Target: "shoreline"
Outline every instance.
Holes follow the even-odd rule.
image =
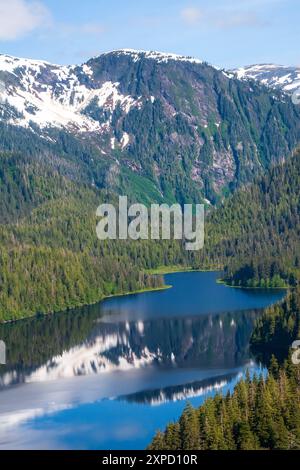
[[[101,302],[105,301],[105,300],[117,297],[123,297],[127,296],[140,294],[145,293],[158,291],[162,291],[170,289],[174,286],[171,285],[163,285],[163,286],[151,288],[151,287],[138,290],[134,291],[125,292],[125,293],[114,294],[107,296],[103,297],[100,301],[95,303],[94,305]],[[93,305],[91,304],[90,304],[88,305]]]
[[[140,289],[140,290],[124,292],[104,296],[93,302],[78,304],[67,308],[63,310],[57,310],[44,313],[37,312],[27,316],[19,317],[21,318],[7,320],[0,322],[0,326],[3,325],[12,324],[21,321],[32,319],[36,317],[44,317],[70,311],[74,309],[95,305],[104,301],[111,298],[118,297],[140,294],[150,292],[161,291],[174,287],[171,285],[163,285],[159,287],[152,287]],[[143,271],[146,273],[153,276],[158,275],[163,275],[184,272],[213,272],[217,270],[211,269],[204,270],[198,269],[194,269],[190,266],[171,265],[169,266],[161,266],[155,269],[150,269]]]
[[[145,271],[147,274],[154,275],[163,275],[176,273],[187,272],[215,272],[222,271],[222,268],[218,267],[207,269],[193,268],[189,266],[180,267],[180,265],[173,265],[169,266],[161,266],[157,268],[153,269],[149,269]]]
[[[41,318],[58,314],[68,312],[72,310],[84,307],[95,305],[109,299],[116,297],[120,297],[140,294],[149,292],[161,291],[169,289],[173,287],[172,285],[163,285],[159,287],[153,287],[145,288],[138,290],[134,291],[130,291],[122,293],[113,294],[101,297],[100,299],[94,302],[80,304],[67,308],[63,310],[52,311],[47,313],[40,313],[38,312],[31,315],[26,316],[15,319],[7,320],[0,322],[0,326],[2,325],[6,325],[15,323],[36,318]]]
[[[257,290],[289,290],[294,288],[290,286],[272,287],[264,287],[258,286],[254,287],[244,286],[231,285],[221,278],[220,278],[216,280],[217,285],[218,284],[221,284],[227,287],[232,288],[238,289]]]
[[[109,299],[116,297],[120,297],[140,294],[150,292],[163,291],[171,288],[174,286],[165,284],[161,286],[145,288],[134,291],[121,292],[119,293],[103,296],[94,302],[79,304],[69,307],[63,310],[52,311],[47,313],[34,313],[31,315],[22,317],[15,319],[7,320],[0,322],[0,326],[3,325],[12,324],[21,321],[45,317],[70,311],[79,308],[95,305]],[[189,272],[218,272],[222,271],[222,267],[216,267],[208,269],[193,268],[190,266],[170,265],[172,266],[159,266],[158,268],[145,270],[145,273],[154,276]],[[250,287],[230,285],[221,278],[216,279],[216,284],[221,284],[227,287],[237,289],[246,289],[253,290],[251,289],[278,290],[288,290],[293,288],[291,287]]]

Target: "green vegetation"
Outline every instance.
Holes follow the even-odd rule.
[[[11,169],[0,174],[0,191],[3,196],[0,208],[0,305],[0,321],[14,320],[40,313],[49,313],[96,302],[107,296],[163,287],[163,278],[150,275],[145,271],[160,265],[174,264],[179,265],[185,262],[185,255],[180,245],[167,241],[161,243],[122,241],[101,241],[97,239],[95,230],[97,222],[95,211],[99,204],[109,198],[114,200],[115,196],[103,191],[73,182],[44,166],[31,162],[30,166],[22,157],[5,154],[1,157],[4,165]]]
[[[251,347],[256,356],[265,363],[270,364],[273,353],[281,363],[287,357],[289,349],[293,341],[300,338],[300,287],[288,293],[283,303],[269,308],[257,322],[251,340]]]
[[[246,379],[239,382],[232,395],[222,396],[218,395],[205,401],[204,405],[197,409],[188,404],[178,422],[169,424],[164,432],[158,432],[149,446],[149,450],[244,450],[267,449],[300,449],[300,366],[291,366],[288,362],[274,373],[270,373],[267,378],[261,377],[250,378],[248,374]],[[274,372],[277,363],[274,359]]]
[[[189,266],[181,265],[170,265],[166,266],[159,266],[156,268],[147,270],[147,273],[153,275],[162,275],[172,273],[193,271],[193,268]]]
[[[231,285],[251,287],[277,287],[296,286],[299,275],[300,263],[299,259],[300,247],[300,151],[285,162],[272,168],[270,172],[252,184],[240,189],[232,196],[228,197],[218,209],[211,212],[206,224],[206,238],[204,249],[200,252],[198,263],[201,267],[221,266],[225,268],[224,280]]]
[[[199,252],[186,252],[181,243],[172,241],[99,241],[95,234],[96,222],[95,209],[102,201],[115,200],[116,196],[112,193],[72,181],[41,163],[28,162],[20,156],[2,155],[3,166],[11,170],[0,173],[0,191],[3,196],[0,213],[0,321],[22,318],[38,313],[48,313],[99,301],[105,296],[163,286],[162,277],[151,275],[193,269],[209,270],[225,268],[225,281],[232,285],[255,287],[273,287],[296,286],[299,273],[299,194],[300,156],[299,151],[286,163],[273,168],[270,173],[253,184],[237,191],[215,210],[211,209],[207,217],[205,247]]]
[[[289,293],[283,304],[270,307],[258,321],[251,341],[253,349],[267,359],[269,367],[269,376],[251,377],[247,374],[245,379],[239,382],[236,386],[233,393],[223,396],[219,394],[212,398],[207,399],[203,405],[197,409],[188,404],[178,422],[170,423],[164,432],[158,432],[149,446],[150,450],[240,450],[263,449],[300,449],[300,366],[292,364],[289,354],[289,348],[293,340],[300,337],[300,288]]]

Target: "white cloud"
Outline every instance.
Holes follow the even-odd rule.
[[[78,24],[68,23],[61,23],[54,21],[50,12],[44,4],[39,0],[0,0],[0,41],[4,41],[15,40],[20,38],[27,34],[43,28],[47,28],[47,33],[56,34],[64,36],[85,35],[92,35],[96,36],[102,34],[105,30],[104,26],[98,22],[91,22]]]
[[[204,16],[202,12],[199,8],[193,7],[187,7],[181,11],[181,16],[186,23],[191,24],[197,24],[202,18]]]
[[[43,26],[46,26],[51,20],[51,15],[47,8],[39,1],[17,0],[0,0],[0,40],[4,41],[7,40],[15,40]]]

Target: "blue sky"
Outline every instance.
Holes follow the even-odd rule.
[[[0,52],[23,57],[38,58],[61,64],[82,63],[90,57],[112,49],[127,48],[153,50],[191,55],[226,68],[249,64],[270,62],[289,65],[300,65],[300,0],[112,0],[0,0]]]

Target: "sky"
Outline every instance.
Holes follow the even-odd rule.
[[[0,53],[29,58],[40,59],[59,64],[76,64],[83,63],[91,57],[112,50],[126,48],[161,51],[193,56],[217,66],[228,68],[259,63],[274,63],[286,65],[300,65],[300,0],[121,0],[0,0]]]

